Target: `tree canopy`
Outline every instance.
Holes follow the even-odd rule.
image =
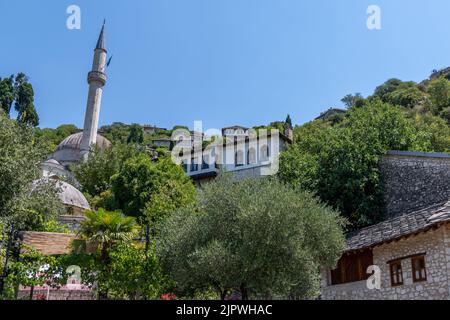
[[[2,80],[0,77],[0,107],[8,116],[14,103],[14,108],[18,115],[17,120],[21,123],[35,127],[39,125],[39,117],[34,105],[34,92],[33,87],[29,82],[28,77],[22,73],[18,73],[14,78],[14,74],[8,78]]]
[[[37,143],[32,129],[26,126],[22,126],[15,121],[10,119],[0,112],[0,217],[16,222],[16,227],[31,230],[34,228],[44,228],[43,224],[59,213],[61,213],[62,207],[57,197],[57,190],[55,185],[50,183],[44,183],[35,181],[39,178],[39,170],[37,165],[44,157],[43,149],[41,145]]]
[[[319,267],[333,267],[344,248],[343,221],[337,212],[320,203],[310,194],[304,191],[292,188],[272,178],[251,179],[235,181],[226,174],[206,185],[200,194],[198,206],[180,210],[162,224],[157,250],[163,269],[176,283],[176,288],[181,293],[193,292],[213,288],[222,299],[233,290],[240,291],[244,299],[250,297],[312,297],[319,293]]]
[[[152,201],[160,201],[161,196],[170,198],[172,205],[176,207],[187,202],[194,200],[196,190],[191,180],[185,173],[181,167],[172,162],[171,158],[161,158],[154,162],[147,154],[142,153],[125,161],[119,172],[112,177],[112,189],[118,208],[122,210],[125,214],[134,216],[148,221],[149,215],[153,214],[147,211],[150,208],[156,208],[157,204],[152,204]],[[169,186],[174,187],[171,192],[161,195],[162,190],[166,190]]]
[[[379,222],[383,217],[382,195],[383,187],[380,177],[379,164],[381,157],[387,150],[445,151],[450,149],[448,130],[441,120],[430,116],[426,119],[420,115],[416,114],[416,118],[411,119],[404,109],[382,102],[376,98],[370,98],[363,107],[350,109],[342,123],[334,125],[321,121],[315,121],[295,129],[296,143],[281,156],[279,177],[284,181],[314,192],[324,201],[340,211],[350,220],[353,228],[359,228]]]

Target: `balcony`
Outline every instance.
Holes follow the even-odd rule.
[[[198,179],[217,176],[219,172],[218,166],[214,164],[210,165],[206,163],[200,164],[202,165],[191,163],[193,164],[187,165],[183,165],[183,168],[187,174],[189,176],[194,179]]]

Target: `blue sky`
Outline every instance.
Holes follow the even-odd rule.
[[[0,0],[0,77],[23,71],[29,76],[35,89],[37,106],[41,119],[41,127],[55,127],[66,122],[82,126],[87,96],[86,76],[91,66],[93,50],[103,18],[107,18],[107,43],[109,54],[115,55],[108,71],[109,81],[104,91],[100,123],[107,124],[117,121],[128,123],[154,124],[170,128],[178,123],[193,126],[194,120],[203,120],[205,129],[237,124],[252,126],[283,119],[290,113],[294,123],[303,123],[313,118],[329,107],[342,105],[340,99],[348,93],[360,92],[364,95],[371,94],[376,86],[391,77],[419,81],[429,76],[431,69],[450,66],[450,25],[448,21],[450,1],[446,0],[240,0],[126,0],[103,1],[72,0],[12,1]],[[381,8],[382,30],[368,30],[366,26],[366,8],[374,3]],[[76,3],[81,9],[81,30],[66,29],[67,7]]]

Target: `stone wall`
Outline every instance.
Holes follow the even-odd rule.
[[[447,201],[450,197],[450,155],[446,154],[407,152],[401,152],[395,151],[391,152],[382,159],[380,167],[385,188],[384,196],[386,213],[388,217],[391,217],[442,202]]]
[[[81,215],[62,215],[57,218],[58,223],[67,226],[72,233],[75,233],[80,230],[81,224],[81,222],[86,220],[86,217]]]
[[[80,290],[49,290],[51,291],[43,290],[34,290],[33,295],[33,300],[49,300],[53,301],[72,300],[78,301],[87,300],[95,300],[95,296],[92,291]],[[29,300],[30,294],[30,290],[29,289],[25,290],[20,290],[18,293],[18,299],[23,300]]]
[[[450,300],[450,224],[441,226],[438,230],[433,230],[395,242],[382,245],[373,249],[374,260],[374,264],[380,267],[381,271],[381,289],[377,289],[369,290],[365,281],[339,285],[330,285],[329,280],[329,271],[323,272],[322,277],[322,299],[327,300],[425,300],[429,299],[438,300]],[[390,265],[386,262],[420,253],[426,253],[425,259],[426,263],[427,281],[423,282],[413,283],[412,272],[411,258],[406,258],[401,261],[403,271],[404,285],[392,287],[391,283],[389,266]]]

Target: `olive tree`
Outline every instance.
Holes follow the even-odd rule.
[[[175,281],[178,292],[182,294],[192,294],[201,290],[215,289],[222,300],[233,290],[240,291],[244,300],[250,297],[264,298],[293,296],[300,298],[317,296],[319,289],[319,268],[334,266],[343,250],[345,241],[343,233],[344,221],[337,212],[322,204],[311,194],[289,186],[273,178],[249,179],[238,181],[224,174],[218,179],[208,184],[199,195],[198,205],[178,211],[162,224],[158,242],[157,251],[163,270]]]

